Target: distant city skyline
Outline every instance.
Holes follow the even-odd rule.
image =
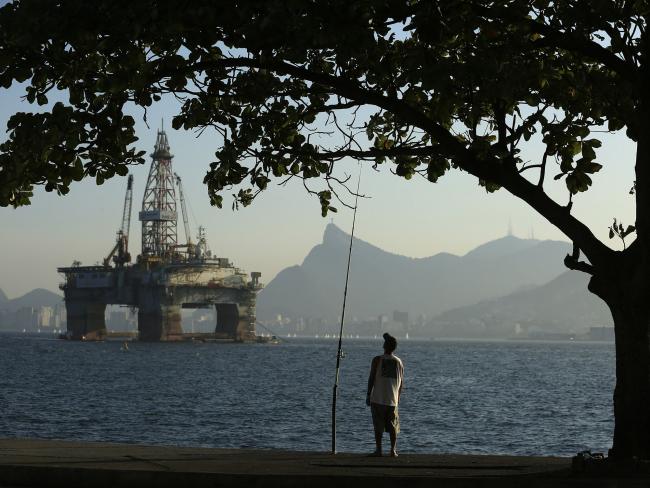
[[[149,126],[143,121],[142,112],[133,112],[139,139],[135,147],[151,154],[160,121],[164,119],[174,159],[174,169],[181,177],[190,209],[190,225],[194,234],[199,224],[205,226],[212,251],[231,260],[246,271],[262,271],[262,282],[268,283],[282,268],[301,263],[309,250],[321,240],[325,227],[332,217],[336,225],[349,233],[352,211],[339,205],[339,212],[322,219],[318,200],[307,195],[298,181],[279,189],[274,183],[248,208],[230,211],[230,191],[224,191],[224,210],[210,207],[203,176],[221,141],[215,132],[208,132],[197,138],[195,133],[170,129],[171,118],[179,111],[175,101],[164,100],[148,109]],[[565,236],[522,202],[503,190],[488,195],[473,177],[455,170],[442,177],[436,185],[417,177],[409,182],[391,174],[387,165],[375,172],[369,164],[362,167],[361,193],[370,198],[360,199],[356,232],[358,237],[387,251],[412,257],[425,257],[444,251],[461,255],[484,242],[506,235],[511,227],[513,234],[526,239],[534,232],[536,238],[566,240]],[[114,244],[121,217],[126,177],[115,177],[99,187],[90,179],[73,184],[69,195],[61,197],[37,187],[31,206],[16,209],[0,208],[1,237],[0,242],[0,286],[11,299],[37,287],[56,290],[60,278],[55,269],[80,259],[85,265],[102,261]],[[627,225],[634,222],[634,199],[628,194],[634,179],[634,146],[621,134],[597,134],[604,142],[597,159],[605,166],[594,178],[594,186],[589,192],[574,197],[573,213],[584,221],[601,240],[611,247],[619,249],[621,243],[607,239],[608,227],[616,217]],[[140,248],[140,223],[137,219],[150,161],[147,157],[147,164],[130,168],[135,180],[130,249],[134,259]],[[0,125],[5,128],[8,117],[16,111],[39,110],[20,100],[21,86],[0,91]],[[551,181],[556,171],[552,168],[548,177],[551,196],[563,204],[569,198],[563,183]],[[525,157],[533,161],[538,158],[541,145],[532,139]],[[356,162],[344,162],[354,180],[358,172]],[[178,234],[184,237],[181,223]]]

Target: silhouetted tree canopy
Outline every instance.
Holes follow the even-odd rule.
[[[170,92],[183,100],[181,111],[173,117],[173,127],[189,129],[218,128],[224,139],[205,177],[212,203],[221,206],[223,188],[249,183],[237,193],[237,202],[246,205],[275,178],[324,178],[330,187],[317,192],[325,214],[340,180],[333,169],[344,156],[390,166],[404,179],[420,174],[434,182],[452,167],[474,174],[489,192],[503,187],[525,200],[574,240],[589,231],[543,194],[545,177],[563,178],[571,194],[587,190],[600,166],[595,153],[601,142],[590,134],[594,128],[613,130],[625,127],[633,140],[640,134],[637,109],[642,82],[641,68],[645,2],[526,2],[336,1],[202,2],[155,2],[22,0],[9,3],[0,10],[0,86],[24,83],[26,100],[44,106],[52,93],[64,91],[64,98],[43,112],[14,114],[8,122],[9,138],[0,148],[0,204],[17,206],[29,203],[34,184],[66,194],[72,181],[91,175],[100,183],[116,174],[125,175],[130,164],[143,162],[144,153],[135,150],[133,106],[148,107]],[[537,133],[547,148],[540,161],[525,165],[520,148]],[[590,237],[582,246],[593,262],[604,249]],[[536,173],[536,181],[524,178],[524,172]]]

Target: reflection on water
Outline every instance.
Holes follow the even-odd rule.
[[[336,348],[336,340],[290,339],[278,345],[130,343],[128,351],[122,351],[122,342],[80,343],[20,335],[0,334],[0,437],[32,437],[219,447],[274,448],[328,451],[330,439],[330,410]],[[402,428],[399,444],[401,452],[501,453],[548,455],[570,455],[585,449],[604,451],[609,447],[613,426],[611,401],[614,382],[614,352],[612,344],[576,343],[472,342],[423,342],[401,341],[396,352],[405,363],[405,384],[400,412]],[[381,352],[381,340],[347,340],[344,346],[338,406],[338,446],[341,451],[370,452],[374,446],[369,410],[365,405],[366,382],[371,357]]]

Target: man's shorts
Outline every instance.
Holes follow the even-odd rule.
[[[371,409],[373,424],[375,432],[382,432],[384,431],[389,432],[394,429],[395,434],[400,432],[400,427],[398,410],[396,406],[391,406],[374,403],[371,403]]]

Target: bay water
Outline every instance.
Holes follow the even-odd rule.
[[[122,350],[122,341],[78,342],[59,340],[52,336],[0,333],[0,437],[21,437],[230,448],[250,448],[328,451],[330,447],[331,403],[337,342],[332,339],[289,338],[278,344],[155,343],[130,342],[128,351]],[[401,430],[397,445],[400,452],[541,455],[572,455],[585,449],[605,453],[610,446],[613,429],[614,345],[609,343],[513,341],[489,342],[400,340],[396,353],[405,364],[405,383],[400,406]],[[364,403],[371,357],[381,353],[382,339],[345,339],[337,411],[338,451],[369,453],[374,447],[370,410]]]

